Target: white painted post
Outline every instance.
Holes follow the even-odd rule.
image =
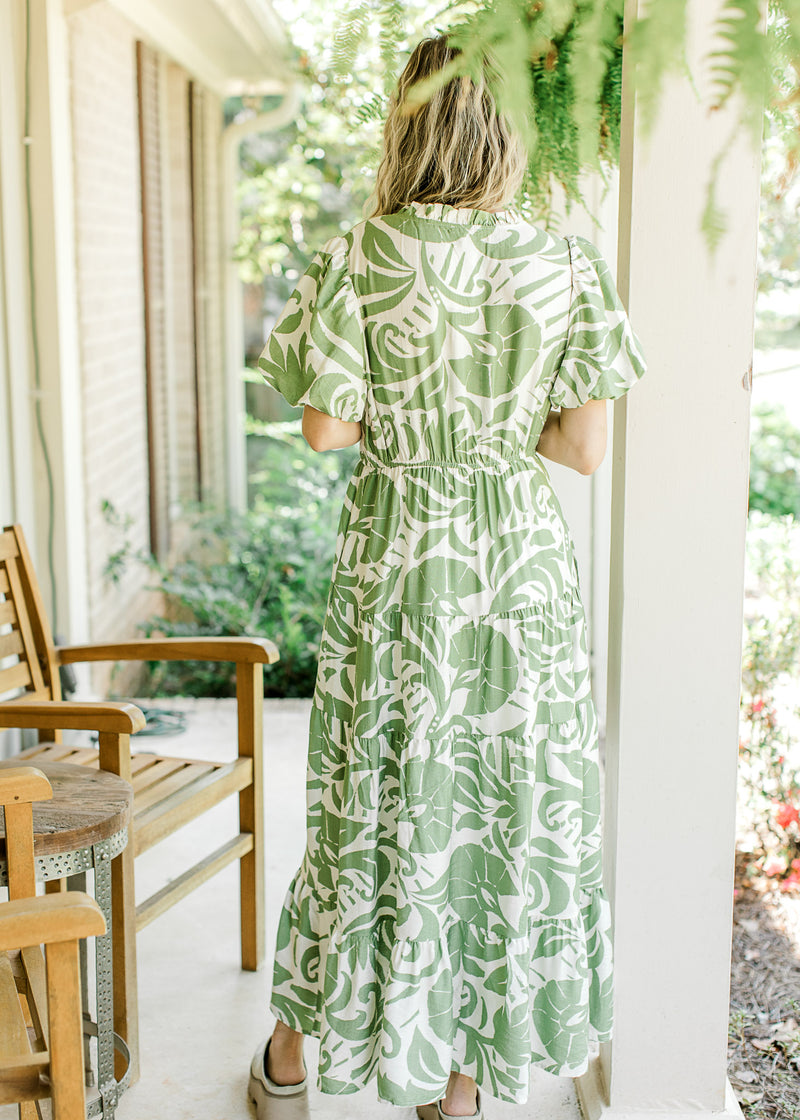
[[[78,337],[70,86],[67,31],[60,0],[31,0],[31,29],[30,134],[32,207],[34,216],[34,249],[32,263],[36,285],[37,338],[40,361],[42,426],[53,477],[52,527],[45,462],[40,441],[34,444],[34,460],[38,547],[35,560],[51,621],[53,617],[49,578],[48,541],[52,532],[53,573],[58,599],[57,628],[73,642],[87,638],[88,618],[83,459],[82,400]]]
[[[590,667],[593,695],[602,735],[605,729],[607,673],[611,488],[611,468],[613,437],[613,408],[611,404],[607,406],[608,440],[606,458],[589,479],[562,465],[546,460],[545,464],[569,527],[574,544],[587,623],[587,634],[590,646]],[[575,205],[567,216],[562,194],[556,207],[558,235],[577,234],[587,238],[596,245],[614,273],[617,249],[618,173],[612,172],[607,190],[599,174],[587,175],[580,183],[580,190],[587,203],[587,213]]]
[[[760,159],[747,137],[739,136],[725,157],[718,195],[730,228],[712,261],[699,227],[710,163],[730,133],[733,112],[707,112],[708,52],[715,47],[713,24],[721,1],[688,0],[689,64],[704,99],[698,100],[684,77],[669,79],[651,142],[644,145],[625,74],[625,117],[620,182],[619,286],[648,359],[649,370],[635,391],[615,404],[608,713],[605,789],[605,878],[614,917],[615,975],[615,1035],[576,1086],[587,1120],[640,1120],[742,1116],[726,1076],[744,562],[747,499],[750,394],[748,372],[752,356]]]
[[[25,521],[29,545],[36,554],[36,527],[34,521],[33,451],[33,411],[29,383],[29,353],[27,282],[27,252],[25,246],[25,220],[21,100],[23,87],[21,7],[2,0],[0,4],[0,254],[0,383],[3,392],[0,399],[2,456],[0,463],[0,526],[17,521]]]

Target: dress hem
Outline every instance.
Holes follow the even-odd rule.
[[[316,1088],[323,1094],[333,1096],[347,1096],[367,1089],[376,1076],[374,1072],[368,1076],[345,1087],[338,1080],[317,1075]],[[551,1062],[531,1058],[530,1067],[549,1073],[553,1076],[576,1079],[585,1075],[588,1071],[590,1063],[598,1056],[591,1048],[584,1061],[575,1067],[559,1067]],[[378,1089],[378,1101],[404,1107],[428,1104],[434,1099],[445,1095],[448,1083],[445,1079],[440,1087],[427,1089],[422,1099],[414,1094],[396,1093],[384,1097]],[[310,1027],[303,1013],[295,1017],[287,1016],[284,1008],[279,1008],[271,1001],[268,1007],[275,1017],[286,1025],[308,1037],[321,1039],[321,1029],[318,1015]],[[530,1087],[525,1092],[498,1094],[496,1087],[478,1079],[477,1084],[482,1094],[505,1103],[524,1105],[529,1101]],[[596,1043],[610,1042],[613,1037],[613,1031],[598,1032],[590,1026],[590,1038]],[[454,1061],[453,1068],[460,1072]],[[293,1018],[293,1022],[287,1022],[287,1018]]]

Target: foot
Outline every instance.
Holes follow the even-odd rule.
[[[478,1112],[477,1093],[477,1085],[473,1078],[451,1071],[450,1078],[445,1096],[441,1101],[440,1106],[441,1111],[445,1116],[462,1117],[472,1117]]]
[[[304,1036],[278,1020],[265,1053],[264,1065],[267,1076],[276,1084],[281,1086],[298,1084],[304,1080],[307,1072],[303,1059],[303,1046]]]

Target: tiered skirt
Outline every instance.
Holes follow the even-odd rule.
[[[366,610],[334,571],[309,728],[306,853],[285,897],[277,940],[270,1010],[289,1027],[320,1038],[318,1089],[335,1095],[358,1091],[376,1077],[378,1097],[398,1105],[424,1104],[444,1094],[451,1068],[472,1076],[483,1091],[503,1101],[526,1102],[531,1064],[563,1077],[583,1074],[596,1044],[612,1036],[613,976],[610,905],[602,885],[600,783],[597,718],[590,688],[584,611],[575,586],[522,608],[472,616],[440,613],[401,602],[395,609]]]

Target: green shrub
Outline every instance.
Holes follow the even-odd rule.
[[[791,516],[775,518],[755,510],[748,518],[738,782],[738,825],[754,858],[749,872],[773,877],[782,891],[800,889],[800,772],[796,733],[800,716],[796,687],[800,657],[800,523]]]
[[[251,635],[269,638],[278,646],[281,660],[265,670],[265,696],[306,698],[313,694],[320,641],[330,583],[339,517],[347,484],[358,457],[358,447],[323,453],[313,452],[300,433],[300,420],[287,423],[251,425],[251,510],[245,514],[205,512],[196,517],[178,562],[161,571],[160,589],[166,594],[167,610],[142,626],[148,636]],[[235,692],[235,667],[193,662],[163,662],[150,664],[146,695],[230,696]]]
[[[750,451],[750,473],[749,508],[776,516],[790,515],[800,521],[800,430],[792,424],[783,406],[765,402],[755,406],[752,411]]]

